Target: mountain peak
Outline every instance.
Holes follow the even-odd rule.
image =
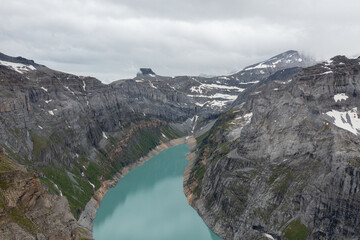
[[[40,65],[37,64],[32,60],[27,59],[20,56],[16,57],[12,57],[2,53],[0,53],[0,60],[3,61],[17,63],[29,65],[38,66]]]
[[[245,71],[256,69],[275,68],[279,65],[283,65],[287,67],[287,65],[299,65],[302,67],[308,65],[312,65],[314,61],[294,50],[290,50],[283,53],[277,55],[269,59],[259,63],[255,64],[249,66],[244,68]]]
[[[140,72],[138,72],[138,75],[156,75],[151,68],[140,68]]]

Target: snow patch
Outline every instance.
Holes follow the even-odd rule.
[[[240,116],[234,119],[237,120],[241,119],[243,120],[247,123],[246,124],[250,123],[251,119],[253,115],[252,111],[251,113],[245,114],[244,116]]]
[[[95,189],[95,185],[89,181],[88,181],[91,186]]]
[[[193,133],[195,129],[197,123],[198,117],[198,115],[196,115],[191,119],[193,123],[192,132]]]
[[[226,100],[228,101],[224,101],[215,100],[207,102],[211,107],[212,108],[217,107],[221,108],[226,105],[232,102],[233,101]]]
[[[30,65],[25,65],[25,64],[9,62],[0,60],[0,65],[3,65],[17,72],[22,74],[29,71],[36,70],[36,68],[34,66]]]
[[[149,80],[149,84],[152,88],[157,89],[157,87],[153,85],[154,84],[150,81]]]
[[[167,84],[171,89],[176,90],[175,88],[167,83]]]
[[[332,74],[334,72],[332,71],[328,71],[324,72],[318,75],[323,75]]]
[[[195,105],[198,106],[202,107],[208,102],[202,103],[200,103],[196,102]]]
[[[215,93],[217,94],[206,96],[208,95],[187,95],[190,97],[198,98],[202,98],[219,99],[225,99],[232,100],[232,101],[236,100],[237,96],[238,95],[233,95],[227,94]]]
[[[279,63],[283,60],[281,59],[280,59],[276,61],[271,64],[263,64],[266,62],[262,62],[254,66],[245,68],[245,69],[242,70],[245,71],[246,71],[258,69],[274,68],[278,65],[277,64]],[[286,61],[290,61],[290,62],[292,61],[288,60]]]
[[[341,94],[336,94],[334,97],[335,102],[341,101],[340,102],[343,100],[345,100],[349,98],[345,93],[339,93]]]
[[[60,196],[63,196],[62,192],[57,185],[57,184],[54,183],[55,188],[59,191]]]
[[[245,89],[234,86],[230,86],[215,84],[202,84],[198,86],[194,86],[190,88],[191,93],[192,92],[196,92],[202,94],[204,89],[219,89],[232,90],[236,90],[237,92],[241,92],[245,90]]]
[[[52,99],[48,100],[45,100],[45,104],[46,102],[47,104],[53,101],[52,100]]]
[[[49,114],[54,116],[54,112],[51,110],[48,111]]]
[[[141,83],[145,81],[142,79],[138,80],[134,80],[136,81],[134,82]]]
[[[341,128],[359,136],[360,134],[360,120],[358,116],[358,113],[357,106],[349,111],[343,112],[341,112],[334,110],[327,112],[326,115],[330,117],[333,121],[333,124],[340,128]]]
[[[239,84],[255,84],[259,82],[258,79],[257,81],[243,82]]]
[[[103,137],[106,139],[108,139],[107,134],[106,136],[105,132],[102,132]]]
[[[71,92],[74,96],[76,94],[71,90],[70,89],[68,86],[64,86],[64,88]]]
[[[48,92],[48,88],[47,90],[46,88],[42,86],[41,89],[45,91],[46,92]]]
[[[85,92],[86,90],[86,84],[84,80],[81,82],[83,82],[83,86],[82,87]]]
[[[232,141],[240,137],[242,129],[251,122],[251,121],[253,114],[252,112],[249,113],[238,117],[234,119],[231,123],[232,125],[237,126],[226,136],[228,137],[230,141]]]
[[[43,127],[42,126],[38,125],[38,126],[42,131]]]
[[[270,234],[264,233],[263,234],[264,236],[270,240],[275,240]]]

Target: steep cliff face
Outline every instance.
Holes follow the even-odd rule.
[[[33,178],[32,182],[41,183],[48,193],[58,196],[48,195],[38,186],[37,191],[51,200],[55,206],[63,204],[66,216],[73,214],[75,219],[79,218],[84,211],[89,201],[102,184],[121,174],[130,166],[134,165],[152,149],[164,142],[191,133],[229,108],[239,93],[255,86],[258,81],[250,82],[240,77],[228,76],[208,78],[186,76],[176,77],[157,76],[151,69],[142,69],[135,78],[117,81],[105,85],[95,78],[77,76],[53,70],[21,57],[15,58],[0,54],[0,144],[10,159],[25,166],[31,173],[14,175],[12,179],[29,179],[27,174],[39,176]],[[91,224],[87,220],[83,228],[76,228],[80,237],[90,237]],[[74,225],[64,223],[65,238],[75,238]],[[36,233],[19,225],[21,229],[17,233],[26,232],[35,238]],[[56,222],[57,215],[48,214],[49,218],[42,221]],[[54,233],[39,230],[44,236],[49,237]],[[5,233],[8,237],[14,229]],[[280,67],[286,69],[286,64]],[[247,73],[255,71],[250,69]],[[87,208],[90,212],[95,210]],[[40,219],[35,225],[40,224]]]
[[[296,74],[297,70],[280,71],[274,76],[241,94],[234,104],[231,110],[221,116],[210,131],[197,139],[199,144],[196,161],[185,186],[189,201],[198,211],[210,227],[224,239],[258,239],[262,237],[269,239],[357,239],[360,235],[360,152],[359,148],[360,140],[359,100],[360,86],[360,59],[349,59],[339,56],[327,62],[304,69]]]

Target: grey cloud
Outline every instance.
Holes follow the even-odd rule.
[[[168,75],[190,74],[195,75],[202,73],[213,74],[224,74],[290,49],[302,50],[319,58],[328,58],[337,54],[360,55],[360,20],[357,11],[360,7],[360,1],[306,0],[301,1],[287,0],[256,0],[250,1],[228,0],[194,0],[190,1],[160,0],[129,0],[117,1],[113,0],[67,1],[63,0],[13,1],[0,0],[0,51],[6,54],[27,57],[52,68],[77,74],[94,76],[106,82],[134,76],[139,67],[150,67],[159,74]]]

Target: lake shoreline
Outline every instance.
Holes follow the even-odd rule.
[[[85,236],[92,238],[93,230],[93,220],[95,219],[97,211],[103,198],[109,189],[116,186],[117,182],[133,169],[144,164],[144,163],[157,155],[163,151],[169,148],[174,147],[181,144],[188,144],[191,151],[193,144],[193,137],[181,137],[183,138],[174,139],[167,142],[162,143],[149,152],[146,156],[142,157],[137,161],[125,167],[119,172],[115,174],[111,180],[107,180],[101,183],[100,189],[97,189],[92,197],[85,207],[84,211],[81,214],[79,219],[77,223],[78,223],[79,228],[83,228],[87,230],[92,236]]]

